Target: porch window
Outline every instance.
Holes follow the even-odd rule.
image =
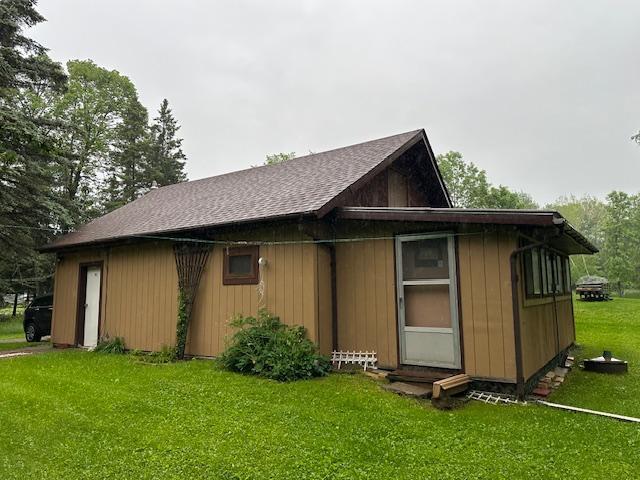
[[[527,298],[539,298],[556,294],[566,294],[570,293],[570,272],[569,268],[568,257],[560,255],[543,248],[536,248],[523,253],[523,269],[525,284],[525,292]]]
[[[223,285],[258,284],[258,270],[259,246],[248,246],[246,247],[224,248]]]

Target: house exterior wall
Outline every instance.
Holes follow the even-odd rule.
[[[307,329],[308,337],[316,343],[319,337],[318,326],[318,300],[317,291],[318,267],[317,248],[315,244],[295,244],[260,246],[260,254],[267,262],[263,270],[264,294],[261,302],[256,285],[222,285],[222,274],[224,247],[214,247],[206,264],[195,301],[186,350],[187,354],[205,356],[216,356],[225,350],[225,339],[234,332],[228,323],[236,314],[256,315],[259,308],[263,307],[289,325],[302,325]]]
[[[458,248],[458,280],[464,368],[465,372],[475,377],[511,381],[515,381],[515,362],[509,257],[516,244],[515,236],[495,233],[457,236]],[[398,368],[398,339],[394,242],[390,239],[342,243],[336,245],[337,268],[338,332],[338,342],[340,350],[374,350],[378,353],[379,363],[382,367]]]
[[[529,300],[524,299],[524,292],[520,290],[520,317],[523,343],[523,366],[525,381],[534,375],[559,353],[574,343],[575,339],[575,332],[572,299],[570,295],[557,297],[555,305],[552,298]],[[556,327],[556,313],[553,309],[557,309],[557,330]]]
[[[82,262],[103,260],[102,280],[100,335],[119,336],[124,338],[127,349],[158,350],[164,345],[174,345],[177,315],[177,276],[172,244],[137,244],[63,255],[56,268],[52,338],[55,344],[74,344],[78,296],[78,276]],[[222,263],[224,247],[214,245],[205,267],[194,306],[186,350],[189,355],[215,356],[224,350],[225,338],[232,332],[227,322],[236,314],[255,315],[259,307],[264,306],[270,312],[279,316],[284,323],[304,325],[307,329],[309,338],[314,341],[322,340],[323,349],[327,347],[326,330],[320,335],[318,318],[324,318],[325,330],[331,319],[330,275],[329,280],[329,297],[326,298],[327,281],[325,256],[321,255],[323,275],[318,274],[318,249],[315,244],[301,243],[260,246],[260,255],[268,261],[263,271],[264,296],[261,302],[255,285],[222,285]],[[319,278],[322,279],[323,304],[319,305]]]
[[[339,350],[377,351],[380,367],[398,368],[398,338],[394,239],[389,231],[377,228],[367,233],[358,232],[369,239],[336,243],[332,246],[308,242],[309,238],[294,229],[266,233],[255,230],[249,235],[240,235],[242,239],[290,240],[291,243],[260,246],[260,256],[268,261],[263,270],[264,297],[260,300],[256,285],[222,285],[223,246],[214,245],[205,267],[194,306],[186,352],[191,355],[214,356],[224,351],[225,339],[233,332],[227,322],[236,314],[255,315],[262,306],[288,324],[305,325],[310,339],[318,344],[322,353],[329,354],[333,348],[334,332]],[[56,268],[52,338],[55,344],[71,344],[75,342],[79,274],[82,263],[103,261],[100,325],[101,335],[124,337],[127,348],[151,350],[174,344],[177,312],[177,276],[172,245],[165,243],[144,243],[61,254]],[[515,350],[509,257],[518,244],[515,232],[466,232],[456,237],[463,368],[471,377],[515,382]],[[572,344],[575,339],[571,296],[559,297],[554,307],[553,299],[526,300],[521,290],[519,294],[524,372],[526,380],[541,369],[560,351]],[[333,331],[333,297],[331,248],[335,251],[335,271],[337,331]]]
[[[397,344],[395,258],[393,240],[386,239],[336,243],[336,267],[337,313],[338,328],[337,337],[339,350],[377,351],[379,367],[397,368],[398,353]]]
[[[462,235],[457,238],[458,248],[458,278],[461,312],[462,340],[465,372],[473,377],[504,380],[514,382],[516,378],[515,357],[515,345],[513,325],[511,280],[510,275],[510,255],[517,245],[515,234],[493,232]]]
[[[332,270],[331,247],[320,244],[317,249],[318,281],[317,289],[318,295],[318,343],[321,354],[330,355],[333,349],[333,311]]]

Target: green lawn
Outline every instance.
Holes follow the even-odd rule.
[[[576,352],[576,360],[600,356],[603,350],[610,350],[615,357],[630,361],[629,373],[624,375],[604,375],[575,369],[569,377],[565,388],[560,389],[552,396],[551,401],[631,416],[640,417],[640,299],[632,298],[617,298],[608,302],[587,302],[575,301],[575,307],[577,342],[580,348]]]
[[[9,339],[20,338],[24,336],[23,328],[22,321],[23,323],[24,308],[22,307],[18,308],[16,317],[12,317],[12,307],[0,308],[0,340],[5,339]]]
[[[383,392],[375,382],[361,375],[332,375],[323,379],[284,384],[223,372],[213,362],[200,360],[160,366],[137,364],[127,357],[75,351],[56,351],[39,355],[0,360],[0,478],[211,478],[234,479],[273,478],[353,479],[358,478],[493,478],[624,479],[637,477],[640,470],[640,429],[638,425],[538,406],[491,406],[474,402],[452,412],[437,411],[427,404]],[[638,365],[640,358],[633,351],[638,345],[640,300],[616,301],[605,304],[577,304],[579,340],[589,355],[607,347]],[[640,414],[631,399],[638,391],[638,378],[634,373],[613,379],[574,372],[554,400],[629,414]],[[609,386],[626,394],[608,393]]]

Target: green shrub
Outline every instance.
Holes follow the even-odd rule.
[[[139,350],[134,350],[130,353],[138,362],[153,364],[164,364],[171,363],[177,360],[176,348],[163,345],[160,351],[154,352],[146,352]]]
[[[226,350],[220,357],[220,361],[225,368],[237,372],[253,374],[280,381],[289,381],[327,375],[330,368],[330,363],[328,359],[318,354],[316,346],[306,337],[306,329],[301,326],[288,326],[284,324],[276,317],[261,309],[258,313],[258,318],[238,316],[231,322],[232,326],[240,329],[233,336]]]
[[[97,345],[94,349],[95,352],[104,353],[120,354],[124,354],[126,350],[125,346],[124,339],[120,337],[116,337],[110,340],[108,336],[100,340]]]

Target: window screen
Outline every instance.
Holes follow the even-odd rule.
[[[403,270],[403,280],[430,279],[449,279],[448,242],[447,238],[435,238],[420,240],[403,242],[402,254]]]

